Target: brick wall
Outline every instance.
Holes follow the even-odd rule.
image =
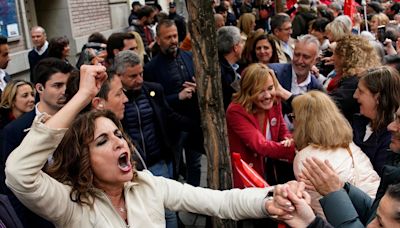
[[[72,25],[72,33],[74,37],[78,37],[82,36],[89,35],[94,32],[102,31],[104,30],[111,29],[111,20],[110,11],[109,7],[108,0],[70,0],[70,6]]]

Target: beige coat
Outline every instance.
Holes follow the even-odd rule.
[[[175,211],[185,211],[238,220],[251,217],[258,218],[266,217],[265,212],[265,197],[270,188],[260,189],[255,189],[220,191],[194,187],[161,177],[156,177],[147,171],[139,172],[137,181],[126,183],[124,190],[127,210],[128,226],[119,215],[104,192],[98,189],[93,207],[79,205],[70,200],[70,187],[55,180],[41,170],[50,154],[54,151],[64,135],[66,129],[49,129],[43,124],[35,120],[30,131],[19,147],[14,150],[9,157],[6,164],[6,184],[15,194],[23,204],[36,213],[51,221],[58,227],[102,227],[106,228],[115,227],[165,227],[164,208],[168,208]]]
[[[297,179],[304,167],[302,163],[307,158],[314,157],[323,160],[328,160],[341,179],[342,181],[350,183],[367,193],[371,198],[375,198],[376,193],[380,182],[380,178],[373,168],[373,167],[369,159],[366,155],[358,146],[351,142],[350,147],[354,161],[354,167],[353,165],[353,161],[348,151],[344,148],[340,148],[332,150],[323,150],[312,146],[308,146],[297,153],[293,163],[294,173]],[[308,191],[311,197],[311,206],[318,215],[324,217],[323,211],[318,200],[322,197],[318,192],[312,191]]]

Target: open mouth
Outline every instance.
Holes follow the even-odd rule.
[[[129,157],[127,152],[125,152],[121,154],[118,159],[118,166],[121,170],[127,172],[125,171],[130,171],[131,167],[130,160],[129,162]]]

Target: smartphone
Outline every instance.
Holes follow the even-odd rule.
[[[380,25],[379,27],[378,25],[377,34],[377,38],[381,43],[385,43],[384,42],[386,38],[386,33],[385,35],[386,30],[385,25]]]

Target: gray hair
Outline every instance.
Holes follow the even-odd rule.
[[[45,29],[43,27],[39,26],[35,26],[31,28],[31,32],[36,31],[40,32],[45,35],[46,35]]]
[[[115,57],[114,61],[114,65],[116,73],[120,75],[121,74],[125,73],[127,67],[133,67],[142,63],[141,62],[139,55],[133,51],[129,50],[123,50],[125,51],[120,51]]]
[[[350,17],[346,15],[341,15],[337,17],[333,20],[336,21],[340,21],[344,23],[347,29],[347,30],[351,32],[352,28],[352,22]]]
[[[217,42],[218,52],[222,54],[227,54],[231,52],[234,45],[240,42],[241,40],[240,29],[234,26],[223,26],[217,30]]]
[[[317,49],[316,48],[317,54],[318,54],[320,47],[320,43],[318,39],[315,36],[308,34],[304,35],[302,35],[298,37],[296,41],[296,46],[299,43],[309,44],[313,44],[316,45]]]

